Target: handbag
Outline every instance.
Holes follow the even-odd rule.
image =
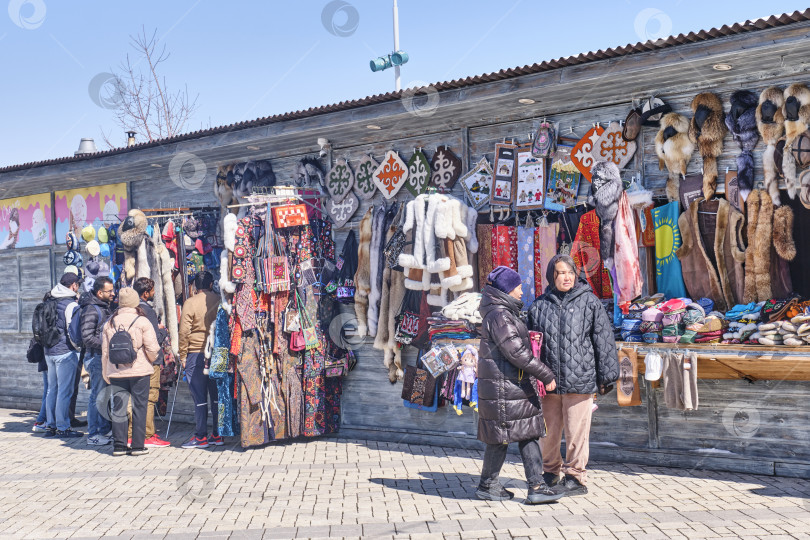
[[[288,305],[284,312],[284,332],[291,333],[301,331],[300,314],[297,308],[293,308]],[[293,299],[291,297],[291,302]]]
[[[289,350],[296,352],[303,351],[306,347],[305,338],[304,340],[303,332],[300,330],[291,333],[290,337]]]
[[[311,321],[302,306],[304,303],[296,289],[296,294],[298,302],[298,309],[300,314],[300,318],[302,326],[302,331],[305,347],[308,350],[318,348],[319,344],[319,340],[316,328]]]
[[[290,273],[287,255],[276,255],[272,252],[274,243],[280,254],[282,251],[275,234],[269,233],[273,235],[273,242],[268,244],[269,256],[266,260],[269,267],[268,271],[265,276],[268,292],[277,292],[288,291],[290,288]]]
[[[348,354],[344,353],[340,354],[340,350],[334,347],[330,347],[330,351],[324,364],[324,377],[341,377],[348,373]]]
[[[426,370],[418,368],[409,364],[405,369],[405,373],[403,381],[402,399],[413,404],[430,407],[433,405],[436,394],[436,379],[429,374]]]
[[[541,355],[543,338],[543,333],[535,331],[528,331],[533,354],[536,358],[540,359]],[[536,382],[538,396],[542,397],[547,394],[544,383],[538,379]]]
[[[309,221],[305,204],[299,204],[297,205],[288,205],[273,208],[273,212],[274,224],[276,228],[283,228],[295,226],[308,225]]]
[[[422,294],[420,291],[407,290],[403,303],[401,312],[397,319],[397,324],[395,336],[396,341],[404,345],[411,344],[413,340],[419,332],[420,318],[420,306]]]

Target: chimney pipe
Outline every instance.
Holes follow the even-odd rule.
[[[136,141],[135,140],[135,136],[136,132],[132,131],[128,131],[126,132],[127,136],[127,147],[131,147],[135,145]]]
[[[78,150],[73,154],[76,156],[91,154],[98,152],[93,138],[82,138]]]

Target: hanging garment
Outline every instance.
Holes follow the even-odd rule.
[[[578,268],[582,271],[597,297],[604,299],[611,299],[613,295],[609,274],[602,263],[600,254],[599,219],[594,209],[584,214],[579,221],[579,227],[571,248],[571,255]]]
[[[493,225],[481,224],[477,226],[477,235],[479,244],[478,259],[479,285],[479,290],[483,289],[486,284],[487,277],[493,269],[492,247]]]
[[[425,228],[427,195],[419,195],[413,200],[407,203],[403,226],[406,242],[403,249],[398,258],[399,265],[403,268],[406,277],[405,287],[411,290],[421,291],[426,289],[427,284],[423,280],[425,268]]]
[[[396,340],[396,317],[400,313],[406,290],[404,284],[405,278],[403,273],[386,266],[383,277],[382,290],[382,298],[380,306],[378,330],[373,344],[374,348],[384,351],[384,364],[389,370],[389,382],[394,383],[404,376],[401,357],[401,349]],[[396,231],[397,220],[393,220],[385,237],[390,239]],[[397,217],[401,217],[398,213]]]
[[[786,201],[786,204],[794,211],[794,216],[792,232],[796,250],[796,255],[793,260],[789,263],[789,267],[792,284],[795,292],[806,298],[810,297],[810,234],[806,233],[810,230],[810,209],[805,208],[798,197],[795,199]]]
[[[773,201],[765,190],[754,189],[746,200],[747,220],[747,230],[748,248],[745,255],[745,272],[743,303],[766,301],[773,297],[771,285],[771,258],[773,211]]]
[[[566,211],[558,214],[558,223],[559,225],[557,243],[560,253],[570,253],[570,248],[573,243],[579,228],[581,218],[587,212],[583,206],[577,206],[575,207],[566,209]]]
[[[354,309],[358,322],[358,334],[361,338],[368,334],[367,319],[369,300],[368,300],[371,289],[370,248],[372,240],[372,232],[373,206],[367,212],[362,219],[359,226],[358,258],[357,265],[357,269],[354,279],[356,288]]]
[[[681,264],[676,255],[676,250],[681,247],[682,241],[678,223],[679,205],[678,201],[674,201],[653,210],[656,244],[655,248],[656,266],[656,287],[659,293],[663,293],[666,298],[678,298],[687,296],[681,271]]]
[[[724,312],[730,309],[742,300],[745,275],[743,264],[745,260],[745,249],[742,238],[742,232],[744,219],[743,215],[724,199],[702,200],[693,201],[690,206],[679,218],[679,226],[683,245],[675,251],[682,267],[683,279],[692,298],[708,298],[714,301],[717,310]]]
[[[263,418],[262,380],[260,367],[261,355],[257,332],[246,332],[243,336],[243,342],[242,351],[237,362],[237,373],[238,397],[240,412],[240,443],[243,448],[265,444],[271,440],[270,426]]]
[[[384,261],[382,255],[382,249],[386,230],[385,223],[386,210],[384,206],[375,207],[372,219],[372,234],[370,246],[370,277],[371,285],[368,300],[367,323],[368,331],[368,335],[372,337],[376,336],[379,310],[381,280],[377,281],[377,276],[384,266]]]
[[[522,301],[526,309],[536,299],[535,289],[535,242],[534,244],[536,228],[519,227],[517,231],[518,261],[518,272],[522,281]]]
[[[493,225],[492,242],[492,250],[493,268],[500,266],[506,266],[517,271],[517,232],[515,227],[502,225]]]
[[[615,223],[615,251],[614,255],[616,274],[616,284],[619,302],[629,302],[642,294],[643,282],[640,266],[638,244],[634,216],[626,193],[622,193],[619,201],[619,205]]]
[[[536,296],[542,295],[545,291],[548,285],[546,270],[551,259],[557,252],[557,243],[559,223],[551,223],[546,225],[541,225],[535,228],[534,249],[535,277],[535,292]]]
[[[209,377],[215,380],[217,386],[218,402],[218,422],[219,436],[234,436],[234,416],[235,410],[234,406],[233,383],[234,379],[229,355],[229,351],[231,339],[229,327],[229,316],[226,310],[220,307],[215,321],[213,347],[209,369]]]

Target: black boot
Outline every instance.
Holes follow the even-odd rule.
[[[504,487],[499,484],[488,487],[479,484],[479,485],[476,491],[476,497],[482,500],[499,501],[503,501],[510,500],[514,497],[514,493],[505,489]]]
[[[560,483],[560,475],[548,472],[543,472],[543,479],[549,487],[554,487]]]
[[[569,475],[565,475],[562,485],[564,487],[566,495],[570,496],[583,495],[588,493],[587,487],[581,483],[575,478]]]
[[[550,487],[543,482],[529,487],[526,500],[526,504],[543,504],[553,502],[558,500],[566,494],[564,489]]]

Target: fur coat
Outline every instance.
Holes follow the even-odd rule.
[[[770,196],[764,190],[753,190],[746,202],[748,223],[747,228],[748,245],[745,258],[745,275],[743,303],[757,302],[770,299],[772,295],[770,277],[770,255],[773,213],[773,203]]]
[[[731,109],[725,118],[725,124],[741,151],[736,160],[738,183],[741,196],[744,202],[754,187],[754,157],[752,152],[760,139],[756,121],[756,113],[758,98],[756,94],[749,90],[738,90],[733,93],[730,98]]]
[[[784,92],[784,102],[782,106],[782,111],[784,118],[785,135],[786,139],[783,155],[782,169],[789,197],[794,199],[799,190],[798,167],[792,151],[793,144],[802,133],[807,130],[810,123],[810,90],[804,83],[793,83]],[[779,204],[774,200],[774,204]]]
[[[613,161],[596,162],[592,168],[592,177],[591,192],[587,202],[596,209],[596,213],[600,220],[599,239],[600,243],[600,256],[606,269],[612,269],[614,262],[613,258],[615,249],[614,232],[615,221],[619,207],[619,200],[623,192],[623,185],[618,167]]]
[[[406,236],[406,244],[398,259],[399,265],[403,267],[405,275],[404,285],[407,289],[419,291],[426,290],[423,281],[425,266],[425,213],[428,196],[423,194],[418,196],[413,200],[407,203],[405,213],[405,219],[403,227],[403,231]]]
[[[372,337],[376,336],[379,311],[379,304],[381,297],[380,285],[377,280],[376,277],[380,268],[383,263],[381,255],[380,243],[385,234],[385,207],[381,206],[374,208],[372,220],[372,236],[369,250],[370,291],[368,297],[367,324],[368,330],[368,335]]]
[[[755,114],[758,130],[766,146],[762,156],[764,175],[764,185],[774,205],[780,206],[778,180],[775,159],[776,145],[784,130],[784,114],[782,109],[784,102],[784,93],[779,87],[769,87],[760,94]]]
[[[705,92],[695,96],[691,103],[691,108],[694,113],[690,123],[689,134],[692,140],[696,142],[703,161],[703,195],[706,200],[712,199],[716,191],[717,178],[718,174],[716,158],[722,154],[723,146],[723,141],[726,131],[722,101],[715,93]]]
[[[685,176],[687,165],[694,150],[694,144],[689,135],[690,122],[685,117],[676,113],[668,113],[661,118],[660,127],[655,137],[655,144],[656,152],[659,158],[659,169],[667,168],[669,174],[666,186],[666,194],[670,201],[678,200],[680,180],[681,176]]]
[[[354,308],[357,319],[358,335],[362,337],[368,335],[367,315],[369,303],[369,295],[371,291],[370,256],[370,248],[372,240],[372,223],[374,212],[373,208],[369,208],[359,224],[358,264],[354,279],[356,290],[354,300]]]

